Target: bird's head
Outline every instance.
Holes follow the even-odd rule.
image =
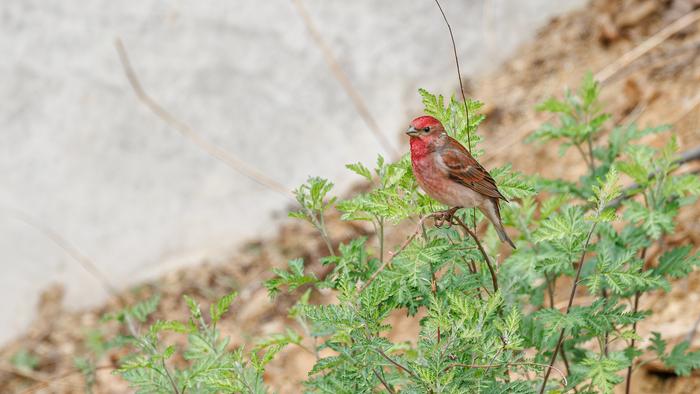
[[[440,121],[431,116],[422,116],[414,119],[410,124],[406,132],[410,137],[428,141],[440,136],[445,130]]]

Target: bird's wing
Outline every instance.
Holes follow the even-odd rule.
[[[507,200],[499,191],[494,180],[491,176],[471,155],[459,142],[448,136],[448,140],[439,151],[439,156],[449,178],[483,195],[493,198]]]

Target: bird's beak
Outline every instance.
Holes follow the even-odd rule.
[[[416,136],[418,133],[417,129],[412,125],[407,129],[406,134],[408,134],[410,136]]]

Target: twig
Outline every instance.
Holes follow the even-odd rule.
[[[466,126],[468,151],[471,153],[472,149],[471,141],[470,122],[470,117],[467,100],[465,94],[462,80],[460,67],[454,35],[451,26],[441,5],[438,0],[434,0],[439,10],[448,29],[451,40],[454,57],[460,90],[463,101],[466,117]],[[476,230],[476,208],[472,208],[472,214],[474,232]]]
[[[16,219],[24,223],[38,231],[55,244],[81,265],[83,269],[100,283],[100,284],[109,295],[116,296],[118,293],[116,289],[110,282],[107,277],[88,256],[84,254],[59,233],[55,230],[35,220],[27,214],[21,211],[14,209],[7,209],[14,214]]]
[[[175,394],[180,394],[180,391],[169,370],[166,365],[164,357],[162,360],[161,358],[161,366],[165,372],[167,378],[173,389]]]
[[[471,153],[472,147],[470,137],[470,119],[467,101],[465,96],[461,74],[459,61],[453,32],[450,24],[438,0],[434,0],[439,9],[439,10],[448,29],[450,36],[453,50],[457,73],[461,96],[462,96],[466,115],[467,127],[467,135],[468,149]]]
[[[374,350],[378,353],[388,361],[399,369],[404,371],[410,375],[415,379],[417,379],[417,377],[415,373],[402,365],[389,357],[385,353],[382,349],[377,348]]]
[[[550,300],[550,308],[554,308],[554,289],[555,284],[552,283],[552,280],[547,272],[545,270],[544,274],[546,282],[546,286],[548,295]],[[554,278],[556,281],[556,276]]]
[[[602,82],[610,79],[621,70],[660,44],[679,31],[697,21],[700,20],[700,10],[696,10],[681,17],[664,28],[628,52],[619,57],[618,60],[607,66],[595,75],[595,79]]]
[[[609,355],[609,333],[611,333],[607,330],[605,331],[603,347],[601,350],[606,357],[610,356]],[[607,289],[603,287],[602,292],[602,297],[605,301],[606,304],[607,302],[608,296]],[[615,326],[613,323],[613,330],[615,330]]]
[[[625,393],[630,394],[631,386],[631,378],[634,362],[634,358],[632,358],[630,365],[627,370],[626,381]],[[642,292],[637,291],[635,294],[633,309],[633,313],[637,314],[638,310],[639,300]],[[641,259],[643,263],[640,268],[640,275],[644,269],[644,262],[646,255],[647,249],[646,247],[641,250]],[[634,349],[635,345],[635,339],[633,336],[628,349]],[[632,331],[636,336],[637,330],[637,322],[635,321],[632,327]]]
[[[254,182],[286,197],[290,198],[290,192],[285,186],[264,174],[255,168],[207,141],[196,131],[190,126],[177,118],[146,93],[130,63],[126,50],[121,40],[117,37],[115,44],[123,70],[137,98],[157,116],[207,153]]]
[[[572,374],[571,373],[570,366],[568,359],[566,355],[566,352],[563,346],[560,348],[560,352],[562,357],[563,364],[564,363],[567,374],[568,375]],[[577,393],[577,391],[575,387],[574,388],[574,392]]]
[[[403,251],[417,235],[421,231],[423,222],[427,219],[434,216],[434,214],[430,214],[420,219],[418,223],[414,232],[409,236],[395,253],[393,253],[391,257],[383,262],[380,266],[370,277],[363,285],[358,292],[364,291],[375,279],[393,260],[393,259]]]
[[[452,219],[456,221],[456,224],[460,225],[471,237],[474,240],[486,263],[490,272],[491,277],[494,289],[494,293],[499,290],[497,278],[493,265],[490,259],[484,249],[481,243],[475,233],[469,229],[459,217],[455,216]]]
[[[431,265],[431,292],[434,298],[437,299],[437,285],[435,273],[433,270],[432,262]],[[438,323],[437,330],[437,343],[440,344],[441,340],[441,329],[439,324]]]
[[[573,283],[570,294],[565,314],[568,314],[572,306],[581,273],[588,247],[597,223],[593,223],[588,233],[586,241],[583,248]],[[549,363],[550,368],[547,369],[539,392],[540,394],[544,393],[549,376],[551,372],[551,368],[554,364],[561,347],[565,333],[565,328],[562,328],[555,348]]]
[[[400,154],[387,139],[382,132],[378,124],[372,115],[359,92],[354,88],[347,75],[340,65],[332,51],[315,25],[311,17],[304,6],[301,0],[290,0],[294,6],[314,41],[321,51],[326,62],[332,73],[352,102],[356,110],[370,130],[375,138],[386,152],[392,155],[393,159],[398,159]]]
[[[375,369],[372,369],[372,370],[375,375],[380,381],[385,388],[386,388],[389,393],[394,394],[395,392],[388,384],[380,375]]]

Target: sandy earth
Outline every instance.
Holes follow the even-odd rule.
[[[552,146],[524,144],[522,139],[547,117],[533,111],[534,104],[551,95],[560,94],[564,86],[575,87],[585,70],[591,70],[603,79],[603,98],[616,123],[636,120],[640,125],[670,123],[678,134],[682,151],[700,144],[700,23],[696,21],[659,42],[632,62],[617,63],[622,55],[642,45],[663,28],[700,5],[696,0],[655,1],[633,0],[616,2],[595,0],[585,9],[556,19],[543,28],[535,40],[521,48],[514,57],[492,73],[478,80],[467,82],[468,94],[485,102],[488,118],[481,128],[486,154],[483,161],[487,168],[509,162],[521,172],[575,178],[585,170],[575,157],[560,157]],[[280,227],[276,236],[247,244],[228,264],[206,264],[170,273],[157,280],[124,293],[100,308],[76,313],[64,312],[60,300],[61,288],[48,288],[39,307],[39,317],[26,334],[0,351],[0,392],[17,392],[30,387],[44,387],[42,392],[79,392],[85,386],[81,375],[73,373],[73,357],[86,353],[85,334],[101,325],[97,321],[103,313],[156,292],[163,296],[158,318],[182,319],[186,311],[181,295],[190,294],[204,302],[235,289],[241,293],[232,314],[222,322],[222,331],[232,337],[233,346],[251,343],[257,335],[280,332],[289,322],[284,312],[293,300],[283,296],[272,304],[259,282],[268,277],[270,268],[284,266],[288,258],[303,257],[320,273],[318,258],[323,254],[323,245],[311,228],[303,224],[289,224]],[[658,331],[675,342],[684,339],[700,314],[700,273],[675,283],[669,295],[661,292],[642,298],[642,306],[655,312],[638,327],[643,337],[651,331]],[[268,368],[266,381],[280,393],[300,392],[299,382],[314,363],[314,357],[298,349],[287,349]],[[635,372],[634,393],[691,393],[700,391],[700,377],[679,378],[653,363]],[[689,241],[700,246],[700,205],[683,208],[676,233],[665,240],[668,245]],[[120,393],[126,390],[125,384],[109,373],[116,356],[107,354],[96,363],[107,368],[99,370],[95,391],[101,393]],[[369,230],[330,218],[330,232],[335,242],[340,242],[358,234],[372,235]],[[7,360],[23,348],[38,356],[38,366],[32,371],[18,371]],[[397,315],[392,318],[395,327],[392,338],[411,340],[417,331],[416,319],[409,320]],[[388,237],[391,244],[399,244],[404,236],[399,229]],[[680,171],[698,170],[698,164],[690,164]],[[700,347],[700,335],[696,335],[692,348]],[[656,255],[652,250],[647,260],[652,264]],[[115,332],[116,326],[106,326],[106,332]],[[563,287],[556,297],[564,301]],[[323,301],[324,295],[315,295],[317,303]],[[653,138],[647,143],[656,144],[663,142]]]

